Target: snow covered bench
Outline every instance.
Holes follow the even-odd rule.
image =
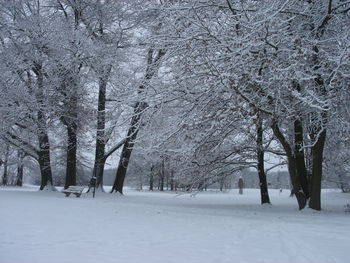
[[[80,197],[85,187],[83,186],[70,186],[66,189],[64,189],[60,192],[65,193],[66,197],[69,197],[70,194],[73,194],[77,196],[75,197]]]

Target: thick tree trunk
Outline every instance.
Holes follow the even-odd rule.
[[[38,157],[38,162],[40,167],[41,177],[41,181],[40,190],[42,190],[48,186],[51,190],[55,190],[53,185],[50,156],[50,146],[48,133],[46,123],[47,120],[45,114],[45,108],[42,108],[44,104],[44,97],[43,88],[44,90],[43,81],[43,76],[41,64],[37,64],[33,69],[37,77],[37,92],[36,97],[39,107],[37,114],[37,120],[38,132],[37,130],[39,146]]]
[[[310,137],[314,144],[311,149],[312,163],[312,169],[310,189],[310,196],[309,207],[316,210],[321,210],[321,185],[323,165],[323,154],[326,138],[326,129],[325,127],[328,121],[328,112],[326,108],[319,115],[313,116],[311,114],[311,130]],[[315,78],[315,82],[317,85],[317,91],[320,96],[326,97],[327,93],[325,86],[324,87],[325,83],[322,77],[319,75]],[[318,49],[315,45],[315,65],[319,64],[318,63]]]
[[[304,145],[303,132],[302,120],[297,118],[294,122],[294,142],[295,144],[294,153],[296,165],[296,172],[302,189],[307,199],[310,197],[309,190],[308,175],[305,162],[305,158],[303,146]]]
[[[18,156],[17,171],[16,186],[20,186],[20,188],[23,184],[23,177],[24,165],[23,161],[24,157],[24,153],[22,151],[18,150]]]
[[[104,191],[103,186],[103,180],[105,161],[104,156],[105,144],[96,144],[95,163],[94,162],[93,174],[96,178],[96,189],[101,189],[99,190]]]
[[[290,175],[292,185],[293,189],[291,191],[291,197],[294,194],[297,199],[299,207],[299,210],[304,209],[307,203],[307,199],[301,187],[298,176],[297,177],[296,162],[294,156],[287,156],[288,164],[288,171]]]
[[[316,210],[321,210],[321,186],[322,174],[323,154],[326,137],[326,130],[323,130],[320,134],[315,144],[312,148],[312,163],[311,190],[311,194],[309,203],[309,207]]]
[[[158,190],[163,191],[164,191],[164,187],[165,173],[165,163],[164,158],[162,161],[160,174],[159,175],[160,179],[159,177],[160,181],[160,189]]]
[[[169,177],[170,181],[170,191],[174,191],[175,186],[174,177],[174,170],[171,170],[170,173],[170,179]]]
[[[9,146],[7,143],[6,148],[3,164],[4,168],[3,170],[2,183],[3,185],[7,185],[8,183],[8,166],[9,150]]]
[[[116,176],[111,192],[115,191],[121,193],[119,194],[123,194],[123,190],[124,182],[129,162],[132,150],[133,144],[134,144],[130,139],[125,142],[125,143],[123,147],[118,166],[116,174]]]
[[[72,185],[76,185],[76,174],[77,156],[76,158],[77,150],[77,134],[76,127],[73,123],[73,125],[67,126],[67,141],[68,139],[67,146],[67,153],[66,174],[65,184],[64,188],[66,189],[70,186]]]
[[[168,192],[169,188],[169,174],[167,174],[166,179],[166,184],[165,182],[166,186],[166,189]]]
[[[153,171],[153,167],[152,165],[151,172],[149,180],[149,191],[153,191],[154,183]]]
[[[64,80],[63,84],[62,91],[67,91],[62,94],[64,95],[63,100],[65,103],[65,111],[61,117],[62,123],[66,126],[67,132],[66,167],[66,172],[65,183],[64,188],[66,189],[72,185],[76,185],[77,159],[77,141],[78,119],[78,95],[76,92],[78,83],[75,75],[71,72],[67,72],[67,79]],[[69,83],[65,83],[69,81]]]
[[[301,187],[297,174],[295,157],[294,157],[291,146],[289,144],[281,132],[278,125],[276,121],[274,121],[272,125],[272,129],[274,134],[281,144],[284,149],[286,153],[288,164],[288,169],[291,181],[293,187],[292,191],[295,195],[296,196],[299,207],[300,210],[304,208],[305,208],[307,200],[307,199]]]
[[[96,189],[98,189],[104,192],[103,185],[103,178],[104,172],[105,160],[103,157],[102,160],[95,160],[93,171],[93,176],[97,177],[96,178]]]
[[[159,189],[160,191],[164,191],[164,177],[161,173],[160,175],[159,182]]]
[[[41,181],[40,190],[44,190],[46,186],[47,187],[53,190],[54,188],[53,189],[52,173],[50,163],[50,158],[48,152],[43,151],[39,153],[39,159],[38,159],[41,175]]]
[[[325,107],[320,113],[320,117],[317,113],[314,117],[311,113],[311,130],[310,137],[314,144],[311,150],[312,160],[312,170],[310,184],[310,196],[309,207],[316,210],[321,210],[321,186],[323,163],[323,155],[324,147],[326,139],[326,131],[325,127],[328,121],[328,109],[327,102]],[[319,49],[316,44],[313,48],[313,58],[312,56],[313,65],[312,69],[315,70],[315,76],[314,81],[316,85],[316,92],[319,97],[326,99],[323,101],[328,101],[327,95],[326,83],[321,74],[317,73],[317,69],[321,67],[319,56]],[[332,1],[328,1],[328,15],[324,19],[321,25],[317,28],[316,35],[317,39],[321,40],[324,33],[325,29],[331,18],[332,8]]]
[[[111,66],[109,64],[103,71],[99,79],[99,87],[98,104],[97,121],[96,144],[95,156],[94,167],[94,175],[96,178],[96,188],[103,190],[103,176],[105,161],[105,148],[106,144],[105,131],[105,116],[106,94],[106,90],[111,70]]]
[[[130,127],[128,131],[126,139],[123,147],[118,166],[116,176],[111,192],[117,191],[122,194],[123,190],[123,186],[126,174],[129,161],[137,134],[139,130],[139,127],[142,113],[147,107],[147,102],[137,102],[134,107],[134,114],[132,118]],[[153,58],[154,49],[149,49],[147,57],[147,65],[146,72],[143,84],[139,86],[139,94],[145,89],[146,85],[153,77],[156,73],[159,67],[160,59],[167,53],[163,50],[159,50],[156,57]]]
[[[258,117],[257,124],[256,123],[257,133],[257,140],[256,138],[257,146],[257,158],[258,164],[257,166],[259,178],[259,182],[261,197],[261,204],[270,203],[270,201],[268,191],[267,181],[265,172],[264,167],[264,160],[263,139],[263,131],[262,120],[259,115]]]
[[[44,116],[43,114],[40,110],[38,113],[38,121],[40,124],[41,128],[39,129],[39,133],[38,137],[40,149],[38,153],[38,160],[40,168],[41,176],[41,181],[40,190],[42,190],[47,186],[51,188],[53,191],[53,184],[51,167],[50,154],[50,149],[49,138],[47,133],[46,124],[44,121]]]
[[[116,176],[111,192],[115,191],[123,194],[123,187],[126,174],[129,162],[133,148],[139,129],[140,122],[142,113],[148,105],[143,102],[137,102],[134,108],[134,115],[132,118],[130,127],[128,131],[126,140],[122,149],[120,159],[117,170]]]

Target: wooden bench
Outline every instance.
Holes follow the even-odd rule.
[[[85,187],[83,186],[70,186],[66,189],[64,189],[60,192],[65,193],[66,197],[69,197],[70,194],[72,194],[76,195],[77,198],[80,197]]]

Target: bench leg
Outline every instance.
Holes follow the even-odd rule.
[[[75,194],[78,199],[81,195],[81,193],[77,194]]]
[[[65,196],[68,197],[69,197],[70,193],[65,193]]]

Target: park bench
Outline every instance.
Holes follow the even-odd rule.
[[[64,189],[60,192],[65,193],[66,197],[69,197],[70,194],[73,194],[77,196],[75,197],[80,197],[85,187],[83,186],[70,186],[66,189]]]

